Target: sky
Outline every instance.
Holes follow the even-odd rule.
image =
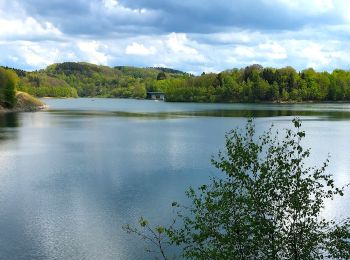
[[[266,67],[277,67],[292,66],[299,70],[312,67],[319,71],[331,71],[336,68],[350,69],[350,1],[346,0],[10,0],[0,0],[0,65],[30,70],[42,69],[53,63],[68,61],[82,61],[111,66],[125,65],[143,67],[163,66],[173,68],[196,74],[203,72],[218,72],[226,69],[239,68],[258,63]]]

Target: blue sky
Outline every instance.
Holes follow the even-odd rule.
[[[121,65],[128,65],[145,67],[154,66],[166,66],[197,74],[203,72],[216,72],[226,69],[257,63],[267,66],[280,67],[291,65],[300,70],[309,67],[313,67],[318,70],[332,70],[336,68],[350,69],[350,1],[346,0],[190,0],[183,1],[173,0],[0,0],[0,64],[30,70],[43,68],[52,63],[67,61],[84,61],[112,66]]]

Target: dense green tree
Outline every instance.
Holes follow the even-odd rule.
[[[19,80],[17,75],[14,71],[6,69],[0,67],[0,105],[10,108],[14,107],[16,102],[16,85],[18,81]]]
[[[163,72],[159,72],[157,76],[157,80],[163,80],[167,78],[166,74],[162,71]]]
[[[276,101],[280,99],[279,88],[279,87],[276,81],[274,81],[272,85],[270,83],[269,87],[270,86],[269,90],[267,94],[268,99],[272,101]]]
[[[146,96],[146,90],[144,86],[145,85],[138,83],[140,84],[136,84],[133,88],[133,92],[132,96],[136,98],[145,98]]]
[[[281,93],[283,88],[284,89],[288,92],[291,92],[296,86],[298,75],[294,68],[293,68],[289,66],[287,67],[286,67],[279,69],[276,70],[276,80],[281,89]]]
[[[318,73],[316,81],[317,83],[316,91],[317,89],[317,94],[315,98],[317,100],[325,100],[327,99],[329,95],[330,83],[330,76],[328,72],[321,72],[323,73]]]
[[[262,72],[263,68],[261,65],[257,64],[252,64],[254,65],[248,66],[246,67],[243,72],[243,77],[244,81],[246,81],[252,78],[253,76],[254,78],[254,74],[258,74]]]
[[[276,76],[276,70],[272,68],[264,68],[262,72],[262,75],[261,75],[263,79],[267,81],[270,85],[277,81]]]

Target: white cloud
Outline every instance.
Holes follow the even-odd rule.
[[[145,32],[136,34],[119,32],[99,36],[64,33],[60,23],[50,22],[43,17],[31,13],[32,17],[22,10],[19,2],[11,1],[10,13],[5,13],[6,4],[4,0],[0,0],[0,65],[10,65],[26,69],[40,69],[51,63],[66,61],[85,61],[113,66],[118,65],[150,66],[157,64],[199,74],[203,71],[219,71],[235,67],[243,67],[253,63],[259,63],[265,66],[280,67],[290,65],[299,70],[311,66],[321,70],[331,70],[335,68],[349,69],[348,61],[350,57],[346,50],[350,49],[349,36],[350,20],[350,2],[345,0],[317,0],[305,1],[277,0],[273,3],[283,5],[289,9],[286,13],[307,12],[312,15],[324,14],[332,10],[340,15],[348,16],[349,20],[327,25],[304,26],[300,29],[282,30],[256,30],[244,28],[224,28],[228,31],[212,33],[191,33],[152,31],[152,35]],[[157,13],[152,9],[134,8],[127,5],[125,1],[108,0],[94,1],[90,11],[96,11],[99,16],[107,15],[101,19],[101,23],[106,22],[106,26],[112,26],[108,22],[111,17],[115,17],[113,26],[116,28],[124,22],[126,17],[140,24],[154,18],[150,13]]]
[[[201,45],[194,41],[189,39],[185,33],[172,33],[167,35],[165,40],[163,40],[163,44],[165,47],[165,54],[164,59],[174,62],[206,62],[206,57],[198,51],[197,47],[207,47]]]
[[[268,42],[270,43],[265,43],[258,45],[258,47],[263,54],[268,58],[273,60],[276,59],[276,60],[281,59],[285,59],[288,57],[286,49],[276,42],[271,42],[273,43]]]
[[[143,14],[147,12],[147,10],[143,8],[139,9],[134,9],[126,7],[122,5],[116,0],[103,0],[103,4],[107,10],[112,11],[119,11],[130,12],[139,13]]]
[[[52,23],[48,22],[40,22],[34,18],[29,16],[17,17],[12,17],[7,14],[3,11],[0,10],[0,38],[9,40],[14,39],[18,40],[35,39],[46,39],[57,38],[63,35],[62,34],[59,29],[55,27]]]
[[[81,52],[83,57],[87,57],[83,60],[93,63],[106,65],[108,62],[108,55],[101,49],[106,49],[106,46],[98,42],[93,40],[94,41],[80,41],[76,44]]]
[[[338,0],[337,3],[337,10],[340,16],[341,16],[345,19],[346,23],[349,23],[350,21],[350,1],[348,0]]]
[[[155,54],[157,51],[157,49],[153,46],[148,47],[150,48],[145,47],[143,44],[138,44],[140,43],[133,42],[132,44],[127,46],[125,52],[127,54],[133,55],[137,55],[146,56]]]
[[[315,43],[311,42],[306,47],[301,50],[301,56],[306,60],[307,66],[308,67],[312,67],[316,69],[321,69],[325,68],[330,65],[330,64],[335,62],[336,63],[342,61],[343,55],[345,55],[341,52],[334,49],[328,49],[327,50],[328,46],[323,46],[320,44]],[[345,57],[347,56],[346,54]]]
[[[256,33],[245,31],[235,31],[237,32],[216,33],[209,35],[209,37],[211,41],[225,44],[234,43],[248,43],[254,39],[256,37],[257,37]]]
[[[308,32],[301,32],[301,36],[296,33],[275,34],[271,33],[260,33],[258,37],[252,37],[249,43],[241,42],[236,42],[229,44],[219,44],[207,42],[207,37],[202,41],[198,35],[173,34],[163,35],[141,36],[129,38],[115,39],[107,39],[98,41],[90,40],[77,40],[73,38],[62,38],[62,42],[50,41],[43,41],[37,42],[0,40],[0,64],[6,65],[15,64],[21,64],[17,67],[39,69],[56,62],[71,61],[85,61],[113,66],[118,65],[150,66],[155,65],[170,67],[198,74],[204,71],[219,71],[235,67],[242,67],[255,63],[259,63],[265,66],[281,67],[291,65],[298,70],[311,66],[319,70],[332,70],[336,68],[349,69],[348,61],[350,57],[346,50],[350,49],[350,43],[341,40],[322,38],[322,42],[318,40],[317,32],[308,29]],[[304,34],[313,35],[315,39],[303,39]]]
[[[302,0],[278,0],[277,1],[286,6],[286,7],[295,11],[299,11],[305,13],[315,14],[328,12],[332,10],[335,6],[335,4],[333,0],[306,0],[308,1]],[[272,5],[273,3],[269,1]],[[267,0],[264,1],[267,2]]]
[[[190,47],[187,45],[188,41],[187,35],[184,33],[171,33],[167,38],[167,45],[171,51],[178,52],[180,52],[191,55],[197,55],[198,53],[198,51],[194,48]]]
[[[103,2],[104,6],[108,9],[113,9],[118,5],[118,1],[114,0],[103,0]]]
[[[318,67],[319,64],[326,65],[327,65],[330,63],[331,59],[323,52],[322,51],[319,45],[315,43],[311,43],[310,45],[305,48],[301,51],[302,55],[308,60],[308,67]]]
[[[60,51],[56,48],[46,48],[38,44],[33,43],[29,42],[22,42],[19,48],[22,60],[23,59],[29,65],[35,67],[44,67],[53,63],[58,59]]]
[[[240,45],[239,45],[234,48],[233,53],[237,56],[239,56],[245,58],[253,58],[257,55],[256,54],[253,47],[246,46]]]

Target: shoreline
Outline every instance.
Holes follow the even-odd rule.
[[[9,113],[13,113],[30,112],[36,112],[45,110],[49,108],[49,106],[47,105],[43,105],[45,106],[40,106],[34,109],[25,109],[17,108],[9,109],[1,107],[0,108],[0,114]]]
[[[69,97],[35,97],[38,99],[119,99],[134,100],[155,101],[160,101],[166,103],[183,103],[204,104],[274,104],[279,105],[279,104],[283,105],[288,104],[294,105],[292,104],[350,104],[350,100],[348,101],[333,101],[329,100],[325,101],[311,101],[313,100],[307,101],[267,101],[245,102],[241,101],[231,102],[204,102],[182,101],[171,101],[155,100],[143,98],[143,99],[138,98],[116,97],[101,97],[97,96],[93,97],[87,97],[89,96],[85,97],[79,97],[75,98]]]
[[[42,105],[33,107],[16,107],[11,109],[0,106],[0,114],[5,113],[10,113],[27,112],[33,112],[42,111],[47,109],[50,107],[46,104],[44,104]]]

